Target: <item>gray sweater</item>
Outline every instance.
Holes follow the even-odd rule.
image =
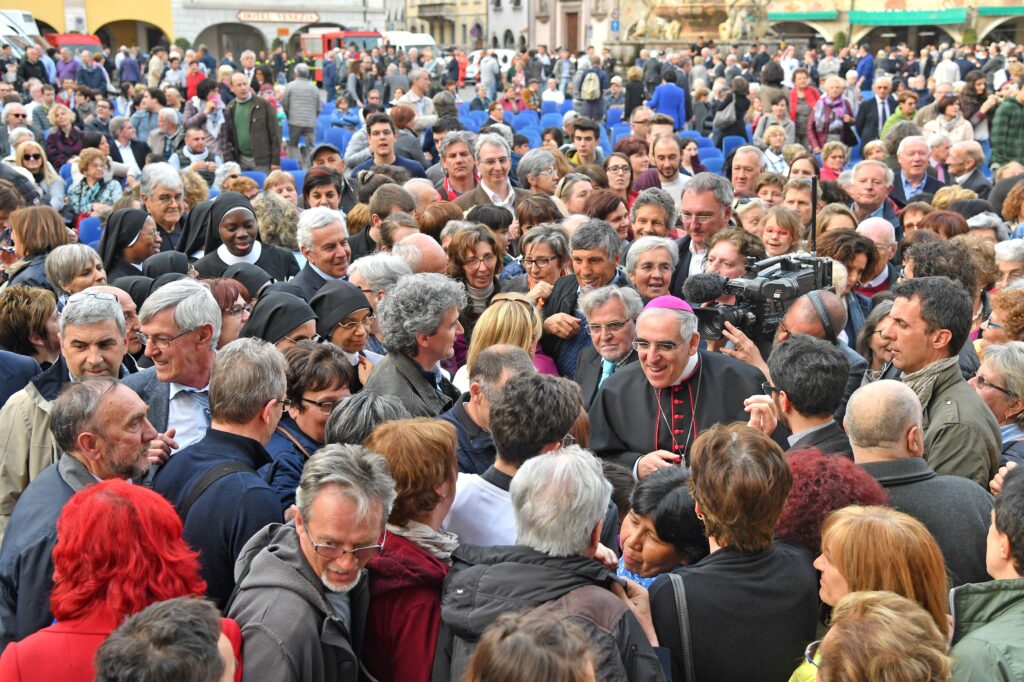
[[[305,78],[297,78],[287,85],[282,101],[282,107],[287,117],[289,126],[293,127],[314,128],[322,106],[319,89],[309,80]]]

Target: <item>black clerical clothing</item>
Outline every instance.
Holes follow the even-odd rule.
[[[599,392],[591,410],[591,449],[601,457],[632,469],[639,458],[653,451],[662,450],[686,456],[687,465],[690,449],[700,432],[717,423],[746,422],[749,418],[744,409],[744,400],[750,396],[762,394],[761,384],[767,380],[759,370],[722,354],[699,351],[699,361],[691,377],[673,387],[657,390],[650,385],[638,361],[611,375]]]
[[[801,450],[813,448],[830,455],[837,454],[853,459],[853,453],[847,436],[836,421],[832,420],[822,427],[810,430],[803,435],[793,434],[797,437],[794,441],[791,437],[791,443],[788,451]]]
[[[254,264],[263,270],[277,281],[286,281],[299,274],[299,267],[294,255],[285,249],[274,245],[266,244],[261,244],[261,253]],[[221,257],[217,249],[195,262],[194,266],[202,278],[220,278],[229,266]],[[256,292],[250,292],[251,296]]]
[[[574,378],[581,388],[583,406],[589,413],[596,398],[600,385],[600,381],[603,371],[603,360],[592,344],[585,347],[580,353]],[[638,358],[636,351],[632,350],[625,358],[617,363],[613,373],[619,371],[629,364],[635,363]]]

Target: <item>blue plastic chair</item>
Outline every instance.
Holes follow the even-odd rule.
[[[567,99],[559,106],[559,113],[563,114],[573,109],[573,102],[571,99]]]
[[[539,116],[536,111],[526,110],[515,115],[513,119],[513,125],[517,130],[520,128],[532,125],[539,125]]]
[[[616,107],[607,110],[606,115],[606,124],[610,127],[622,122],[623,118],[623,109]]]
[[[563,118],[561,114],[557,113],[547,113],[541,116],[540,122],[541,128],[556,127],[561,128]]]
[[[714,146],[714,142],[710,138],[702,136],[698,136],[693,139],[695,139],[700,150],[711,149],[718,149]]]
[[[617,141],[623,137],[628,136],[633,132],[628,124],[618,123],[618,124],[611,126],[611,140],[613,147],[617,142]]]
[[[541,114],[558,113],[559,104],[555,102],[551,101],[542,101]]]
[[[703,164],[707,169],[709,173],[721,174],[724,163],[724,158],[710,158],[706,160],[701,159]]]
[[[324,142],[331,144],[338,148],[343,156],[353,135],[352,131],[342,128],[331,128],[326,131]]]
[[[529,145],[531,149],[537,148],[542,146],[542,141],[541,134],[535,130],[532,129],[524,131],[520,131],[520,134],[524,135],[529,141]]]
[[[212,199],[216,198],[219,194],[218,190],[212,187],[209,190],[209,198]]]
[[[714,147],[708,148],[698,148],[699,159],[703,160],[709,158],[716,158],[725,159],[722,151]]]
[[[475,133],[478,133],[481,126],[475,119],[471,118],[460,118],[460,122],[461,122],[465,130]]]
[[[300,165],[298,161],[289,157],[283,157],[281,160],[281,169],[285,171],[300,170]]]
[[[81,220],[78,228],[79,242],[91,245],[94,242],[98,243],[102,234],[102,223],[99,217],[91,216]]]
[[[294,179],[298,193],[301,194],[306,174],[306,170],[300,170],[296,169],[287,171]]]
[[[470,102],[463,102],[458,104],[457,105],[457,111],[460,116],[464,115],[470,111]]]
[[[66,187],[69,189],[73,182],[71,166],[69,163],[65,163],[60,167],[59,172],[60,176],[65,182]]]
[[[258,187],[262,190],[267,174],[261,171],[243,171],[242,174],[243,176],[248,177],[252,179],[257,182]]]
[[[722,148],[723,156],[728,156],[732,150],[733,150],[748,143],[744,137],[736,135],[728,135],[723,138],[722,143]]]

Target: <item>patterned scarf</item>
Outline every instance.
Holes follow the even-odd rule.
[[[435,557],[449,565],[452,565],[451,556],[452,552],[459,546],[458,535],[444,531],[436,531],[428,525],[410,520],[405,526],[399,526],[388,523],[387,527],[388,531],[401,536],[428,552]]]
[[[955,356],[934,362],[916,372],[901,375],[901,381],[913,390],[917,395],[922,405],[927,407],[931,399],[935,384],[941,375],[950,368],[958,365],[959,357]],[[925,414],[923,427],[927,430],[927,410]]]
[[[841,131],[843,123],[843,117],[845,113],[846,99],[841,96],[834,100],[830,99],[827,95],[823,95],[818,101],[814,109],[814,122],[816,130],[834,133]]]

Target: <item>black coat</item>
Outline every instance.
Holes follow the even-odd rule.
[[[581,351],[577,363],[577,367],[574,379],[581,388],[584,409],[589,412],[598,393],[599,383],[602,373],[602,358],[591,343]],[[615,370],[618,371],[624,367],[637,361],[638,357],[636,351],[630,351],[624,362]]]
[[[690,264],[693,257],[690,247],[692,240],[690,236],[684,236],[676,241],[678,247],[679,257],[679,262],[673,273],[669,288],[671,295],[681,298],[686,298],[683,294],[683,286],[689,275]]]
[[[254,263],[277,281],[286,281],[299,274],[298,264],[293,254],[278,246],[267,244],[262,244],[260,258]],[[215,278],[222,277],[229,265],[222,260],[217,251],[213,250],[193,264],[202,278]]]
[[[138,167],[141,169],[145,166],[146,158],[151,151],[147,143],[136,140],[132,140],[129,144]],[[110,142],[110,156],[113,161],[120,163],[125,162],[119,148],[115,143]]]
[[[900,209],[915,198],[913,197],[905,197],[902,179],[900,172],[896,172],[892,189],[889,196]],[[925,174],[925,183],[920,193],[927,194],[933,194],[945,185],[936,178],[929,174]]]
[[[815,638],[818,612],[818,581],[811,557],[806,551],[783,542],[777,542],[767,551],[747,553],[728,547],[716,551],[695,564],[675,571],[684,578],[689,617],[695,678],[701,682],[756,680],[760,682],[786,682],[801,661],[804,648]],[[667,576],[654,581],[649,590],[652,617],[660,646],[671,649],[672,679],[684,680],[677,611],[672,584]]]
[[[630,115],[636,107],[643,105],[644,97],[644,85],[642,81],[628,80],[624,86],[625,96],[624,107],[622,121],[628,123]]]
[[[863,101],[858,109],[854,125],[862,144],[878,138],[884,122],[879,120],[878,104],[876,98],[872,97]],[[897,109],[897,101],[891,94],[888,98],[888,107],[890,117]]]
[[[986,569],[986,541],[993,502],[992,496],[978,484],[964,477],[936,474],[920,456],[888,461],[861,463],[862,467],[884,487],[890,496],[893,507],[914,517],[923,523],[935,538],[942,552],[950,578],[950,586],[955,587],[966,583],[985,582],[991,579]]]
[[[561,277],[556,281],[551,294],[545,303],[541,314],[545,320],[556,313],[576,314],[579,294],[579,285],[575,276],[571,274]],[[570,341],[561,339],[555,335],[544,333],[541,338],[541,347],[548,356],[557,360],[560,355],[563,344]],[[622,286],[630,286],[628,277],[622,270],[618,270],[616,277],[612,283]]]
[[[829,425],[802,437],[789,447],[788,451],[792,451],[810,448],[815,448],[826,454],[838,454],[853,459],[852,449],[847,436],[842,430],[837,422],[832,421]]]
[[[301,289],[302,293],[302,298],[308,303],[319,290],[327,281],[313,270],[308,262],[303,268],[289,283],[295,285]]]
[[[496,450],[491,435],[484,429],[475,423],[466,411],[465,406],[470,398],[470,393],[465,393],[456,402],[451,409],[441,414],[439,418],[452,424],[455,428],[457,436],[457,454],[458,470],[463,473],[474,474],[481,474],[494,464]]]

